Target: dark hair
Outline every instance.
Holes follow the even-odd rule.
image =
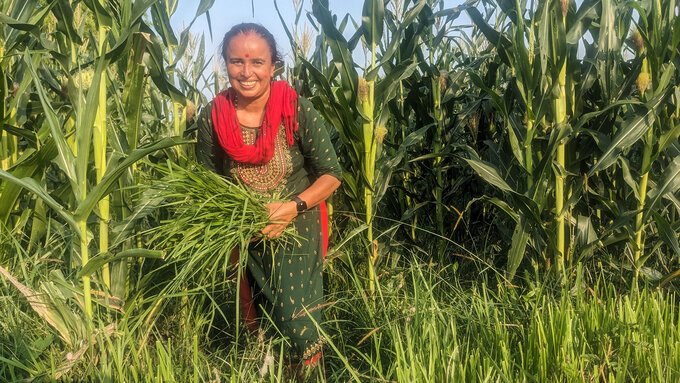
[[[224,36],[221,46],[222,58],[227,62],[226,49],[228,48],[229,44],[233,38],[240,34],[254,33],[263,38],[267,43],[270,49],[272,57],[271,58],[273,64],[282,61],[281,57],[277,49],[277,45],[274,36],[266,28],[259,24],[253,23],[241,23],[233,26]]]

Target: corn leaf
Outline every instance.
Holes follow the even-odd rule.
[[[520,215],[518,224],[516,226],[513,234],[510,248],[508,252],[508,257],[506,269],[506,276],[508,280],[512,280],[526,252],[526,247],[530,237],[529,226],[525,218]]]
[[[679,233],[674,230],[668,220],[656,211],[653,211],[652,214],[655,223],[659,233],[659,236],[662,240],[673,252],[674,256],[676,259],[680,258],[680,244],[678,240]]]
[[[379,43],[382,37],[383,32],[385,12],[383,0],[365,0],[364,3],[362,13],[362,25],[366,42],[371,46]]]
[[[143,60],[147,45],[150,41],[150,36],[146,33],[135,33],[132,38],[133,47],[128,59],[128,70],[125,78],[129,80],[123,91],[123,102],[125,106],[125,115],[127,124],[126,135],[128,145],[131,150],[136,149],[139,138],[139,131],[143,109],[142,104],[144,99],[145,73],[145,67],[143,64]]]
[[[668,87],[674,77],[676,77],[675,70],[675,65],[670,61],[663,70],[663,72],[660,77],[656,83],[656,86],[653,92],[653,97],[659,96],[664,94],[668,91]]]
[[[113,226],[111,232],[114,236],[111,247],[117,246],[129,239],[139,221],[149,216],[156,211],[159,207],[164,202],[162,197],[156,190],[145,190],[135,206],[134,211],[123,220],[117,224]]]
[[[57,30],[58,30],[66,35],[68,41],[72,42],[78,45],[82,45],[84,43],[73,22],[74,18],[73,10],[68,0],[57,0],[53,2],[57,5],[53,7],[53,11],[54,15],[57,20]]]
[[[575,19],[570,22],[570,26],[566,38],[568,44],[573,45],[578,44],[581,40],[583,36],[588,30],[592,22],[598,18],[598,8],[602,5],[600,1],[596,0],[585,0],[580,5],[576,13]]]
[[[12,275],[4,267],[0,266],[0,275],[9,282],[26,298],[32,309],[52,327],[66,344],[70,346],[73,345],[73,340],[68,329],[62,320],[60,320],[58,313],[43,300],[42,295],[35,292],[20,282]]]
[[[102,4],[100,0],[83,0],[84,4],[91,10],[94,15],[97,27],[101,26],[105,26],[110,27],[113,25],[113,20],[111,15],[107,9]]]
[[[152,79],[154,83],[162,93],[170,97],[172,101],[184,105],[186,104],[186,97],[175,85],[170,82],[164,67],[164,62],[163,47],[157,42],[152,41],[147,47],[148,55],[144,55],[144,64],[148,67]]]
[[[680,188],[680,155],[677,155],[664,171],[662,176],[656,187],[649,192],[649,202],[647,206],[645,206],[646,216],[653,212],[655,207],[666,194],[676,194]]]
[[[156,29],[159,33],[162,40],[166,47],[175,46],[178,44],[178,40],[174,33],[174,32],[170,23],[170,17],[164,4],[157,2],[151,7],[151,14],[154,25]]]
[[[646,111],[639,113],[628,120],[610,144],[610,146],[604,150],[602,155],[597,163],[592,167],[588,173],[589,177],[593,175],[597,172],[607,168],[615,163],[618,155],[638,141],[651,127],[656,117],[658,107],[665,99],[665,93],[653,99],[645,105]]]
[[[479,11],[473,7],[468,7],[466,10],[470,18],[489,41],[497,50],[499,57],[504,63],[510,67],[512,67],[511,53],[513,48],[511,42],[507,37],[490,26]]]
[[[5,24],[8,26],[17,30],[30,32],[34,36],[38,38],[40,37],[40,27],[44,18],[56,4],[55,2],[48,2],[45,6],[41,7],[37,12],[33,12],[32,9],[27,8],[26,11],[30,13],[30,19],[26,21],[21,21],[13,18],[0,12],[0,24]]]
[[[98,61],[84,105],[80,100],[75,106],[76,112],[79,116],[76,120],[76,141],[78,148],[78,155],[75,159],[75,165],[78,187],[74,189],[74,193],[77,197],[78,201],[82,201],[86,197],[82,193],[83,189],[83,185],[87,185],[87,175],[94,128],[95,120],[99,106],[99,91],[101,84],[102,74],[108,64],[108,61],[105,56],[101,56],[96,60]]]
[[[75,219],[83,219],[89,215],[96,205],[99,200],[110,193],[112,188],[119,177],[123,175],[131,165],[148,155],[156,151],[172,147],[177,145],[186,144],[193,142],[180,138],[172,137],[163,139],[135,150],[125,157],[119,155],[115,155],[111,158],[106,172],[100,183],[95,186],[87,196],[87,198],[80,203],[74,213]]]
[[[465,159],[465,160],[479,176],[492,185],[506,192],[515,192],[505,181],[493,164],[477,159]]]
[[[673,126],[671,128],[663,133],[659,139],[658,143],[657,156],[662,153],[672,145],[677,144],[680,137],[680,122],[674,123],[673,124],[673,120],[668,122]]]
[[[77,177],[76,170],[74,166],[75,158],[65,139],[64,135],[61,128],[61,123],[49,100],[35,69],[33,62],[35,58],[25,54],[24,60],[33,79],[51,134],[51,137],[55,144],[59,154],[56,158],[56,162],[59,167],[65,174],[69,180],[74,191],[77,190]]]
[[[591,220],[589,216],[577,215],[577,221],[576,228],[577,232],[576,239],[579,246],[585,247],[591,244],[599,239],[595,231]]]
[[[79,232],[76,222],[73,218],[62,205],[49,195],[49,193],[34,179],[26,177],[22,178],[18,178],[10,173],[0,169],[0,178],[17,185],[30,191],[38,197],[42,199],[75,230]]]
[[[147,12],[151,6],[160,0],[135,0],[133,5],[131,18],[130,23],[132,25],[136,24]]]
[[[84,276],[89,276],[103,267],[106,264],[129,258],[139,258],[162,259],[163,255],[163,251],[143,249],[128,249],[115,254],[106,253],[100,254],[90,259],[87,264],[83,266],[81,270],[77,273],[77,278],[81,278]]]
[[[313,13],[321,25],[329,46],[333,55],[333,61],[340,74],[341,84],[340,93],[347,102],[352,105],[356,103],[356,90],[358,82],[358,76],[354,67],[354,63],[351,53],[348,48],[348,44],[341,32],[336,27],[332,16],[326,4],[321,1],[313,3],[312,7]]]
[[[216,0],[200,0],[200,2],[195,15],[194,18],[195,19],[208,12],[212,7],[215,1]]]

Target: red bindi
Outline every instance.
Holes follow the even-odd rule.
[[[245,58],[249,58],[249,54],[246,53],[245,56]]]

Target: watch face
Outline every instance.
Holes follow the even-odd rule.
[[[294,200],[296,203],[297,212],[300,213],[301,213],[307,210],[307,205],[305,201],[298,197],[295,197]]]

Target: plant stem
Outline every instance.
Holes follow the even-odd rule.
[[[176,101],[172,101],[172,113],[174,132],[174,136],[182,136],[182,130],[181,118],[179,110],[179,105]],[[173,63],[173,57],[174,57],[172,45],[168,45],[168,59],[169,63]],[[174,70],[172,70],[168,73],[170,81],[174,82],[175,78]]]
[[[94,159],[96,171],[96,182],[100,183],[106,171],[107,130],[106,129],[107,105],[107,71],[103,70],[101,76],[96,117],[93,129],[93,141]],[[99,249],[100,253],[108,252],[109,242],[108,229],[108,223],[110,219],[109,201],[109,196],[105,196],[98,202],[99,214]],[[104,55],[104,45],[106,37],[106,31],[104,27],[100,25],[98,33],[98,50],[100,55]],[[102,277],[104,285],[108,288],[111,286],[109,264],[104,264],[102,270]]]
[[[637,209],[637,213],[635,223],[635,248],[633,257],[635,281],[637,281],[639,270],[638,262],[643,255],[644,239],[644,224],[643,220],[645,203],[646,198],[649,174],[653,149],[654,130],[652,125],[646,133],[645,138],[641,168],[641,177],[639,185],[639,197]],[[643,101],[646,101],[646,94],[647,86],[652,80],[648,61],[646,57],[643,59],[641,72],[639,76],[642,77],[647,76],[648,81],[638,81],[639,90]]]
[[[535,130],[534,125],[533,117],[528,116],[531,113],[527,113],[527,123],[526,121],[527,132],[524,146],[525,150],[525,161],[527,173],[527,190],[530,190],[533,186],[533,157],[532,142]]]
[[[84,307],[87,323],[91,326],[93,315],[90,280],[90,277],[84,275],[82,278],[83,285]],[[80,234],[80,241],[81,263],[83,266],[87,264],[89,260],[89,255],[87,235],[87,220],[83,217],[78,223]]]
[[[443,200],[443,173],[441,169],[442,160],[441,155],[443,148],[444,122],[444,112],[441,105],[443,82],[445,81],[443,73],[440,73],[432,79],[432,85],[433,107],[434,115],[436,126],[436,131],[433,146],[433,152],[435,155],[433,166],[435,172],[436,184],[434,188],[435,204],[435,217],[439,236],[444,236]]]
[[[4,131],[0,131],[0,168],[3,170],[8,170],[10,166],[10,162],[9,157],[10,159],[8,148],[8,143],[6,134]]]
[[[0,169],[4,170],[8,170],[11,165],[9,161],[10,153],[9,149],[8,134],[1,130],[0,131]],[[2,87],[2,94],[7,95],[7,88],[6,77],[4,71],[2,67],[0,67],[0,87]],[[5,108],[5,100],[0,100],[1,109],[0,110],[0,118],[4,119],[6,111]],[[4,41],[0,40],[0,63],[2,63],[4,58]]]
[[[647,190],[649,170],[642,174],[639,186],[639,198],[635,226],[636,235],[635,236],[635,245],[634,260],[635,272],[636,278],[638,273],[638,267],[637,262],[642,257],[644,244],[643,231],[644,226],[643,221],[644,210]],[[646,134],[646,142],[643,154],[642,167],[644,169],[648,169],[651,164],[652,145],[651,144],[653,140],[653,130],[651,127]]]
[[[80,268],[85,267],[89,261],[87,217],[81,217],[77,220],[81,261]],[[89,275],[82,275],[83,288],[84,308],[88,330],[92,332],[92,326],[93,314],[90,279]],[[77,165],[77,184],[78,192],[76,195],[79,202],[85,200],[87,196],[87,170],[85,166],[81,167]],[[78,47],[75,43],[71,42],[71,62],[75,67],[78,62]],[[79,145],[78,139],[75,139],[74,146],[74,157],[81,156],[86,159],[89,155],[89,151],[84,151],[80,154],[78,149]],[[74,122],[75,130],[74,138],[80,136],[78,120],[79,116],[72,116]],[[79,109],[82,110],[84,102],[82,94],[83,90],[81,89],[78,99]],[[79,73],[81,85],[83,81],[82,73]],[[85,137],[86,140],[92,137]]]
[[[556,236],[557,264],[558,270],[563,270],[565,265],[565,224],[563,208],[564,206],[564,188],[565,154],[565,142],[561,141],[557,146],[556,161],[559,168],[556,175],[555,184],[555,204],[556,226]],[[558,79],[559,89],[559,96],[555,103],[556,121],[555,128],[560,128],[566,121],[566,59],[560,70]],[[566,25],[566,15],[563,13],[562,23]]]
[[[373,223],[373,190],[375,163],[377,147],[374,134],[375,124],[373,116],[374,110],[374,81],[370,81],[360,80],[365,83],[360,85],[360,93],[362,113],[369,119],[362,124],[364,151],[364,173],[366,177],[364,188],[364,205],[366,216],[368,246],[370,246],[368,268],[369,280],[369,289],[372,294],[375,290],[375,273],[374,266],[377,259],[377,249],[374,243],[372,221]]]

